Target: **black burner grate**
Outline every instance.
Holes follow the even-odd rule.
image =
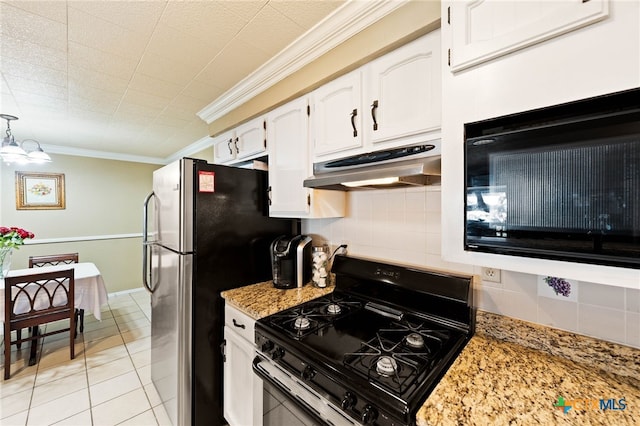
[[[362,303],[355,301],[349,301],[334,294],[305,303],[302,307],[293,308],[270,316],[270,321],[272,325],[284,331],[291,337],[298,339],[313,333],[328,326],[334,321],[345,316],[354,311],[358,310],[362,307]]]
[[[388,328],[378,330],[375,337],[367,342],[363,342],[359,351],[345,354],[343,362],[347,367],[366,377],[371,382],[396,395],[403,393],[425,374],[429,372],[433,364],[437,360],[445,342],[451,337],[448,330],[436,330],[428,328],[423,324],[416,324],[406,321],[394,323]]]

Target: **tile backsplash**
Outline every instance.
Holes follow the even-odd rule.
[[[312,236],[315,242],[324,241],[335,247],[340,244],[348,244],[348,252],[355,256],[463,273],[481,275],[481,267],[448,262],[441,259],[440,242],[443,237],[440,226],[442,213],[439,187],[431,186],[418,188],[348,192],[347,214],[344,218],[303,220],[302,227],[303,232]],[[500,283],[484,281],[475,290],[475,302],[479,309],[635,347],[640,348],[640,290],[631,289],[586,282],[578,282],[571,286],[576,300],[566,300],[562,297],[548,297],[538,291],[538,276],[503,270]]]

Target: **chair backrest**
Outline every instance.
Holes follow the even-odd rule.
[[[69,253],[65,254],[52,255],[36,256],[29,256],[29,268],[36,267],[49,266],[53,266],[57,265],[64,264],[78,263],[79,260],[78,253]]]
[[[43,273],[37,273],[19,276],[10,276],[5,278],[5,322],[10,325],[10,330],[24,328],[72,317],[74,310],[74,269],[68,269],[59,271]]]

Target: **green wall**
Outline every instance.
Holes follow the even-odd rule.
[[[28,256],[73,252],[79,252],[80,261],[94,262],[102,273],[109,293],[132,289],[141,287],[142,266],[141,257],[142,204],[145,196],[151,191],[153,171],[161,165],[52,154],[53,162],[45,165],[0,165],[0,225],[21,227],[34,233],[37,237],[13,252],[12,269],[28,268]],[[16,210],[15,171],[61,173],[65,175],[66,208],[61,210]]]

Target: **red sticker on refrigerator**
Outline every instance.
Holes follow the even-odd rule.
[[[199,192],[215,192],[215,173],[210,171],[198,171],[199,179],[199,183],[198,187]]]

